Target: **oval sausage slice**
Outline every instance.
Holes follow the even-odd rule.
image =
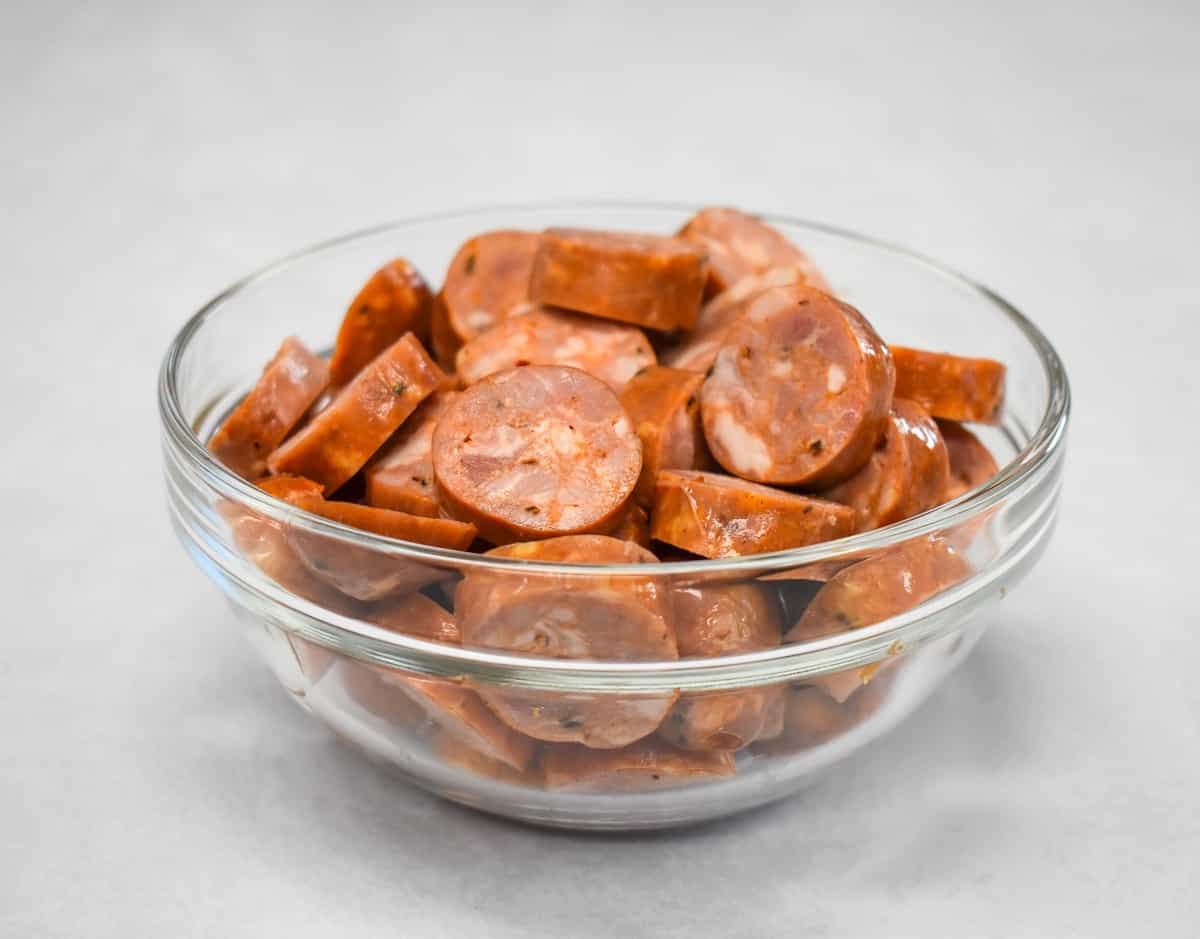
[[[779,735],[761,747],[765,752],[778,754],[811,748],[829,741],[851,728],[853,722],[846,707],[820,687],[813,685],[803,685],[787,689],[784,701],[783,730]]]
[[[913,459],[906,432],[906,424],[893,409],[883,435],[866,464],[852,476],[835,486],[820,492],[822,497],[852,507],[856,514],[856,531],[867,531],[900,521],[905,517],[908,500],[908,493],[913,474]]]
[[[617,525],[642,468],[640,442],[614,393],[599,380],[576,369],[557,366],[528,366],[504,371],[467,388],[439,419],[433,438],[433,462],[440,506],[447,515],[476,524],[482,538],[496,544],[568,534],[610,530]]]
[[[653,502],[656,479],[660,469],[699,469],[709,461],[699,417],[699,389],[704,377],[695,373],[655,365],[651,365],[634,376],[620,392],[620,401],[642,443],[642,469],[634,496],[644,506]]]
[[[999,473],[998,465],[988,448],[970,431],[955,421],[937,421],[948,452],[950,476],[943,501],[949,501],[972,489],[982,485]]]
[[[846,506],[825,500],[786,492],[720,474],[678,470],[664,470],[658,474],[652,517],[651,537],[707,558],[720,558],[783,550],[837,539],[854,533],[855,512]]]
[[[432,464],[432,441],[434,429],[442,414],[457,396],[457,392],[441,390],[425,400],[364,468],[365,501],[370,505],[434,518],[439,514]]]
[[[300,475],[320,483],[331,495],[359,470],[421,402],[445,382],[445,376],[410,332],[389,347],[360,372],[337,396],[330,405],[269,457],[268,464],[272,473]]]
[[[663,331],[688,330],[696,324],[708,269],[703,252],[685,240],[655,235],[579,229],[551,228],[543,233],[535,257],[529,286],[532,301]]]
[[[949,484],[950,474],[948,451],[937,424],[924,408],[910,400],[899,398],[893,404],[894,414],[902,424],[911,458],[912,473],[904,506],[904,517],[909,518],[922,513],[942,503]]]
[[[710,295],[726,290],[744,277],[761,273],[773,267],[792,266],[802,270],[810,286],[825,291],[829,291],[829,285],[809,256],[775,229],[756,217],[731,208],[711,207],[700,211],[680,229],[679,237],[694,243],[706,252],[709,260],[708,291]]]
[[[330,361],[330,381],[336,387],[346,384],[363,368],[406,333],[411,332],[423,343],[429,340],[432,295],[426,281],[408,261],[399,257],[385,265],[370,278],[351,303],[342,321]]]
[[[470,385],[492,374],[520,365],[561,365],[581,369],[617,390],[644,368],[655,363],[655,355],[646,335],[634,327],[601,321],[559,311],[537,308],[520,316],[512,316],[487,332],[470,341],[459,350],[456,361],[457,374],[463,385]]]
[[[991,359],[969,358],[893,345],[891,349],[896,369],[896,396],[916,401],[935,418],[999,424],[1003,407],[1006,369],[1004,365]]]
[[[434,346],[438,361],[447,367],[452,367],[457,350],[465,343],[489,329],[529,303],[529,280],[540,236],[536,233],[517,230],[499,230],[480,234],[464,243],[452,259],[437,299],[434,328]]]
[[[648,738],[621,749],[598,751],[575,745],[562,745],[547,747],[542,756],[544,783],[547,789],[594,793],[609,793],[652,790],[704,782],[733,775],[737,769],[733,755],[727,752],[698,752],[679,750],[659,739]]]
[[[800,288],[782,288],[792,290],[796,301],[781,308],[751,309],[730,330],[700,393],[705,436],[713,456],[727,471],[754,481],[792,485],[829,486],[846,479],[866,463],[884,430],[891,407],[895,376],[887,347],[859,311],[821,292]]]
[[[644,548],[650,548],[649,518],[646,512],[641,506],[631,502],[626,509],[620,522],[614,530],[610,533],[611,537],[632,542]]]
[[[281,345],[250,392],[230,414],[209,441],[208,449],[232,471],[249,480],[261,476],[266,470],[268,455],[282,443],[287,434],[301,419],[329,383],[329,369],[325,362],[311,352],[296,337],[288,337]]]

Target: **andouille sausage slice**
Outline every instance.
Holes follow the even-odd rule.
[[[453,391],[441,389],[426,399],[364,467],[365,501],[370,505],[435,518],[439,513],[432,463],[432,442],[434,429],[441,416],[458,394]]]
[[[423,277],[407,260],[398,258],[385,265],[373,274],[351,303],[342,321],[330,361],[330,380],[335,387],[345,385],[363,368],[406,333],[411,332],[424,344],[429,340],[432,294]]]
[[[896,370],[896,396],[916,401],[934,417],[959,421],[971,421],[996,424],[1001,420],[1005,389],[1006,368],[1002,363],[989,359],[964,357],[892,345],[891,350]]]
[[[543,233],[535,257],[529,286],[532,301],[663,331],[688,330],[695,325],[708,272],[704,252],[683,239],[654,235],[580,229],[551,228]]]
[[[362,467],[421,402],[445,383],[445,376],[411,332],[390,346],[368,365],[341,391],[330,405],[269,457],[268,464],[272,473],[301,475],[322,484],[331,495]]]
[[[248,480],[260,476],[266,471],[267,458],[283,441],[290,430],[301,420],[329,383],[329,369],[326,363],[310,351],[296,337],[287,337],[265,368],[254,387],[214,433],[208,444],[209,450],[231,470]]]
[[[664,470],[658,474],[652,517],[651,536],[656,539],[709,559],[778,551],[833,540],[854,533],[855,511],[837,503],[787,492],[721,474],[681,470]]]
[[[922,406],[910,400],[899,398],[893,404],[894,415],[904,424],[905,436],[911,458],[912,473],[904,507],[904,517],[913,517],[942,503],[949,484],[950,474],[948,451],[937,424]]]
[[[620,388],[641,370],[655,363],[655,354],[645,334],[635,327],[593,319],[565,312],[538,308],[519,316],[513,316],[468,342],[459,350],[456,361],[457,376],[463,385],[470,385],[494,373],[522,365],[559,365],[577,368],[599,379],[615,389]]]
[[[476,525],[482,538],[496,544],[577,533],[610,531],[618,525],[641,470],[641,444],[615,394],[601,381],[576,369],[558,366],[526,366],[498,373],[466,389],[444,412],[433,434],[433,464],[442,513]]]
[[[829,285],[809,256],[779,232],[756,217],[732,208],[710,207],[700,211],[680,229],[679,237],[694,243],[706,252],[709,260],[708,295],[725,291],[745,276],[762,273],[772,267],[789,266],[800,268],[811,287],[828,291]]]
[[[439,362],[448,368],[453,367],[455,354],[462,345],[529,304],[529,285],[534,255],[540,242],[538,233],[516,230],[499,230],[480,234],[470,239],[459,248],[450,264],[436,302],[434,348]]]
[[[851,507],[856,512],[856,531],[867,531],[900,521],[905,517],[909,499],[908,493],[913,477],[913,457],[907,434],[907,422],[897,414],[894,405],[883,434],[866,464],[854,474],[835,486],[819,493],[822,497]]]
[[[788,689],[784,698],[783,729],[776,737],[756,746],[756,750],[777,754],[807,749],[829,741],[842,734],[852,726],[852,720],[847,708],[822,688],[814,685],[802,685]]]
[[[460,738],[443,730],[438,730],[430,738],[430,748],[435,757],[445,765],[454,767],[475,776],[512,785],[541,788],[541,767],[536,759],[531,759],[523,769],[518,770],[508,763],[494,758],[465,742]]]
[[[704,376],[687,371],[651,365],[634,376],[619,393],[620,401],[642,443],[642,469],[634,496],[643,505],[652,505],[657,476],[660,469],[701,469],[709,461],[699,414],[699,390]]]
[[[543,782],[547,789],[595,793],[608,793],[653,790],[705,782],[734,775],[736,768],[733,754],[726,752],[697,752],[677,749],[661,739],[647,738],[622,748],[599,751],[576,745],[564,744],[546,747],[542,755]]]
[[[950,475],[943,501],[949,501],[989,481],[999,472],[998,464],[986,446],[970,431],[956,421],[937,421],[948,452]]]
[[[631,502],[627,508],[616,528],[610,533],[611,537],[632,542],[644,548],[650,548],[649,518],[646,512],[640,505]]]
[[[887,347],[859,311],[823,293],[803,288],[780,288],[793,291],[794,303],[748,310],[729,331],[701,391],[702,419],[710,452],[728,472],[759,482],[820,487],[835,485],[865,465],[886,425],[892,402],[895,373]]]
[[[677,645],[681,657],[710,657],[735,654],[779,646],[781,635],[778,607],[763,586],[747,583],[681,587],[672,592]],[[685,750],[737,750],[758,738],[763,732],[781,694],[779,686],[725,692],[682,695],[658,731],[663,738]]]

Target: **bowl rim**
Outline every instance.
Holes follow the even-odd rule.
[[[694,214],[702,205],[654,200],[552,199],[478,205],[398,218],[319,241],[266,264],[238,280],[204,303],[181,327],[168,345],[158,375],[158,405],[163,432],[187,466],[221,495],[275,521],[385,555],[466,569],[591,577],[646,577],[646,564],[598,565],[503,558],[416,544],[356,529],[296,508],[272,496],[230,471],[209,452],[183,413],[175,385],[180,363],[191,341],[211,315],[247,289],[325,251],[391,231],[504,212],[635,211]],[[1065,440],[1071,405],[1070,385],[1063,362],[1046,335],[1008,300],[975,280],[927,256],[894,243],[831,224],[770,212],[751,212],[770,223],[811,230],[893,254],[980,297],[1010,320],[1037,354],[1047,385],[1047,404],[1040,421],[1016,455],[991,480],[931,510],[895,524],[815,545],[735,558],[661,562],[652,566],[655,579],[700,575],[751,576],[880,550],[963,523],[987,512],[1025,486],[1059,456]],[[722,662],[747,664],[787,653],[796,657],[830,651],[872,634],[893,632],[878,628],[892,624],[898,629],[926,604],[881,622],[834,636],[736,656],[701,659],[613,663],[548,659],[483,652],[429,643],[338,614],[283,590],[301,613],[304,606],[321,611],[323,621],[354,634],[405,649],[425,658],[431,651],[462,662],[481,657],[504,669],[515,666],[575,670],[580,666],[612,666],[633,675],[656,669],[677,670],[686,665]],[[278,594],[273,585],[261,593]]]

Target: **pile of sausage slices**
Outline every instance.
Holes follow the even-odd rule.
[[[564,228],[483,232],[460,246],[437,293],[408,261],[395,258],[373,274],[348,307],[328,359],[287,337],[253,388],[213,434],[208,448],[231,470],[295,507],[357,528],[415,543],[520,559],[605,565],[726,558],[812,545],[904,520],[981,485],[998,471],[993,456],[962,423],[1000,421],[1006,369],[997,361],[887,345],[860,311],[839,300],[807,254],[771,226],[735,209],[701,210],[673,236]],[[931,537],[836,571],[799,606],[769,583],[622,581],[622,586],[484,571],[465,576],[380,555],[233,512],[229,518],[245,554],[287,589],[390,629],[440,641],[560,658],[655,660],[745,652],[854,628],[900,612],[965,575],[966,563],[948,541]],[[825,736],[838,711],[865,692],[868,669],[828,676],[795,689],[757,689],[720,695],[596,700],[406,676],[361,669],[349,685],[356,698],[392,718],[413,705],[440,730],[439,749],[449,758],[491,775],[537,773],[543,785],[622,785],[633,780],[678,782],[732,772],[734,751],[787,736]],[[301,661],[319,671],[329,660],[310,647]]]

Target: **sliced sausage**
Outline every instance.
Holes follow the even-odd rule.
[[[950,475],[944,499],[948,501],[984,484],[998,474],[999,468],[995,459],[985,445],[970,431],[956,421],[937,421],[948,452]]]
[[[893,345],[891,350],[896,370],[896,396],[916,401],[935,418],[999,424],[1004,401],[1006,370],[1004,365],[991,359],[969,358]]]
[[[680,470],[664,470],[658,474],[652,517],[651,537],[707,558],[720,558],[783,550],[837,539],[854,533],[855,512],[846,506],[820,499],[782,491],[720,474]]]
[[[756,217],[731,208],[712,207],[701,210],[679,230],[679,237],[694,243],[706,252],[709,260],[708,293],[712,295],[728,289],[744,277],[761,273],[774,267],[791,266],[802,270],[810,286],[828,292],[829,285],[809,256],[779,232]]]
[[[300,476],[283,475],[281,476],[269,477],[259,480],[256,484],[260,489],[281,500],[291,502],[297,497],[310,496],[321,497],[325,488],[320,484]]]
[[[440,418],[433,437],[433,462],[439,502],[443,513],[476,525],[482,538],[496,544],[568,534],[612,530],[620,521],[641,469],[641,445],[615,394],[599,380],[576,369],[557,366],[527,366],[498,373],[466,389]]]
[[[949,484],[950,474],[948,450],[937,424],[922,406],[908,399],[896,398],[893,407],[894,414],[903,425],[911,460],[912,471],[904,508],[904,518],[918,515],[942,503]]]
[[[635,327],[602,321],[559,311],[536,308],[523,315],[511,317],[487,332],[470,341],[459,350],[456,361],[459,380],[465,385],[470,385],[494,373],[521,365],[559,365],[577,368],[618,389],[644,368],[655,363],[655,354],[644,333]]]
[[[682,239],[654,235],[561,228],[544,231],[535,256],[530,282],[530,294],[533,301],[662,331],[687,330],[695,325],[708,272],[704,252]]]
[[[652,365],[634,376],[620,392],[620,401],[642,443],[642,469],[634,496],[643,505],[652,505],[657,476],[660,469],[701,469],[709,462],[699,415],[699,389],[704,377],[692,372]]]
[[[677,656],[669,602],[651,567],[645,577],[625,575],[579,577],[541,572],[532,566],[528,573],[470,571],[455,594],[455,611],[465,644],[551,658],[619,660],[674,660]],[[520,732],[542,740],[580,743],[597,748],[620,747],[655,731],[670,709],[676,695],[576,694],[507,687],[478,682],[472,685],[505,722]],[[634,543],[597,535],[581,535],[510,545],[487,552],[489,556],[562,563],[657,565],[657,558]]]
[[[255,386],[220,426],[209,441],[208,449],[232,471],[249,480],[264,474],[268,455],[275,450],[318,398],[329,382],[329,369],[325,362],[311,352],[296,337],[287,337],[267,365]]]
[[[792,291],[796,301],[785,306],[749,310],[729,331],[700,393],[705,438],[714,457],[728,472],[759,482],[819,487],[833,485],[852,475],[867,462],[885,428],[891,407],[895,375],[887,347],[859,311],[821,292],[800,288],[780,288]]]
[[[413,731],[428,728],[428,719],[424,711],[406,694],[391,683],[385,681],[381,668],[350,659],[343,659],[338,670],[344,691],[356,704],[368,713],[395,727]]]
[[[430,747],[434,756],[444,764],[455,767],[474,776],[519,786],[541,787],[541,768],[536,759],[531,759],[523,769],[518,770],[508,763],[494,758],[463,741],[460,737],[439,729],[431,736]]]
[[[677,646],[681,657],[711,657],[743,653],[778,646],[781,635],[778,608],[763,588],[753,583],[679,587],[673,594]],[[685,750],[737,750],[747,745],[762,734],[781,694],[779,686],[715,693],[683,693],[658,731],[661,737]]]
[[[368,365],[341,391],[330,405],[269,457],[268,464],[272,473],[300,475],[321,483],[331,495],[362,467],[421,402],[443,384],[446,378],[411,332],[393,344]]]
[[[453,615],[439,604],[419,592],[398,598],[382,601],[366,609],[362,615],[363,619],[388,630],[429,640],[455,645],[461,645],[461,633]]]
[[[329,365],[331,383],[336,387],[347,383],[382,352],[410,331],[424,344],[429,341],[432,294],[425,280],[408,261],[398,257],[374,273],[351,303],[342,321]]]
[[[649,519],[647,513],[641,506],[631,502],[627,507],[622,519],[615,529],[610,533],[611,537],[632,542],[648,549],[650,545]]]
[[[663,351],[661,358],[663,364],[675,368],[704,373],[711,367],[727,333],[734,323],[751,308],[759,309],[786,305],[793,301],[793,293],[777,288],[803,286],[807,283],[802,270],[793,267],[771,268],[762,274],[748,275],[714,297],[702,307],[695,329],[673,345]]]
[[[847,708],[824,690],[814,685],[803,685],[787,689],[784,701],[783,730],[779,735],[764,744],[759,744],[756,748],[768,753],[779,754],[807,749],[828,742],[848,730],[852,725],[852,720]]]
[[[433,331],[434,347],[438,362],[451,369],[457,352],[461,346],[529,304],[529,281],[539,237],[537,233],[515,230],[500,230],[481,234],[465,242],[458,250],[448,268],[443,286],[437,297]]]
[[[623,748],[600,751],[568,744],[546,747],[541,759],[546,789],[596,793],[609,793],[652,790],[705,782],[733,775],[737,769],[733,755],[727,752],[696,752],[676,749],[660,739],[648,738]]]
[[[430,517],[437,517],[439,513],[432,463],[432,442],[434,429],[442,414],[457,396],[457,392],[443,390],[436,392],[424,401],[368,463],[364,468],[365,500],[369,505]]]

